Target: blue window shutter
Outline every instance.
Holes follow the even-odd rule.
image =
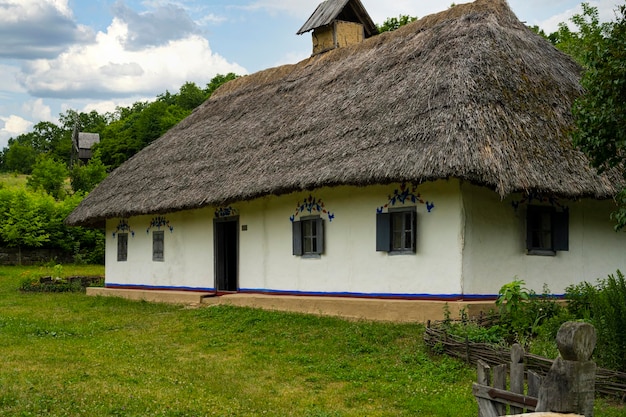
[[[303,254],[302,241],[302,229],[300,221],[293,221],[292,224],[293,251],[293,255],[300,256]]]
[[[317,238],[317,247],[315,251],[316,253],[321,254],[324,252],[324,223],[322,218],[317,218],[316,220]]]
[[[561,212],[554,212],[552,225],[553,225],[553,229],[554,251],[569,251],[569,214],[568,210]]]
[[[376,218],[376,251],[384,251],[389,252],[391,248],[391,219],[389,213],[377,213]]]

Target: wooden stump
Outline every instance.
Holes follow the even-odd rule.
[[[540,389],[536,411],[548,411],[560,413],[574,413],[581,414],[587,417],[593,417],[596,363],[590,360],[596,343],[596,332],[594,327],[588,323],[568,322],[562,325],[557,334],[557,344],[560,354],[554,362],[550,370],[544,379]]]

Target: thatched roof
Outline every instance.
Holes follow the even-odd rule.
[[[454,177],[492,188],[503,197],[513,192],[534,191],[574,198],[588,196],[605,199],[617,191],[612,179],[596,174],[582,153],[572,148],[569,135],[573,122],[570,110],[574,99],[581,93],[578,65],[516,19],[505,0],[477,0],[418,20],[399,29],[369,38],[360,44],[317,55],[298,63],[266,70],[226,83],[191,115],[110,174],[67,218],[69,224],[96,224],[106,218],[168,212],[253,199],[262,196],[343,184],[360,186],[407,181],[419,182]]]
[[[297,33],[299,35],[320,27],[326,26],[337,20],[349,21],[356,23],[360,23],[364,26],[365,37],[369,37],[378,33],[376,26],[362,4],[360,0],[326,0],[319,4],[317,8]]]
[[[91,149],[94,144],[98,143],[100,139],[98,133],[79,132],[77,142],[78,149]]]

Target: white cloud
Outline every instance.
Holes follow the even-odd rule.
[[[447,9],[453,3],[449,0],[433,0],[426,2],[417,2],[413,0],[396,0],[392,1],[384,0],[362,0],[363,5],[375,23],[381,23],[386,19],[390,17],[396,17],[400,15],[408,15],[421,17]],[[300,0],[255,0],[243,8],[247,10],[263,10],[272,13],[286,13],[302,20],[302,24],[313,13],[319,2],[304,2]]]
[[[19,135],[28,132],[33,125],[33,123],[18,116],[14,115],[11,115],[7,117],[0,116],[0,125],[4,124],[0,129],[0,150],[6,147],[8,143],[8,139]]]
[[[23,111],[27,114],[31,115],[33,120],[44,121],[53,121],[51,114],[51,108],[43,103],[43,99],[40,98],[35,100],[25,102],[22,106]]]
[[[151,95],[178,88],[187,81],[203,84],[219,73],[233,72],[244,75],[247,70],[236,64],[227,62],[225,58],[212,52],[207,39],[193,33],[179,40],[172,40],[162,45],[129,51],[124,47],[128,34],[128,25],[116,17],[105,33],[98,32],[95,43],[87,45],[75,45],[55,59],[50,60],[40,59],[24,65],[24,71],[19,78],[20,83],[33,95],[43,97],[89,97],[93,98],[120,97],[141,94]]]
[[[212,13],[210,13],[203,16],[195,22],[199,25],[204,26],[210,24],[217,24],[225,22],[227,19],[226,17],[217,15]]]
[[[15,93],[21,93],[26,92],[24,88],[16,82],[16,78],[20,72],[20,68],[16,66],[12,65],[6,65],[0,64],[0,74],[3,74],[0,77],[0,92]]]
[[[559,23],[567,23],[572,30],[576,30],[576,28],[570,20],[575,14],[582,14],[583,11],[580,3],[574,7],[567,9],[562,12],[540,21],[528,22],[530,25],[536,24],[549,34],[555,32],[558,28]],[[588,2],[590,6],[598,8],[598,13],[600,22],[607,22],[615,20],[615,11],[617,8],[616,4],[617,0],[601,0],[599,1],[590,1]]]
[[[89,43],[93,38],[93,33],[90,28],[75,23],[67,0],[3,0],[0,5],[0,56],[13,59],[30,59],[55,57],[69,45],[79,43]]]
[[[133,105],[134,103],[139,102],[154,101],[156,97],[142,97],[137,96],[122,100],[106,100],[95,102],[90,102],[82,106],[82,112],[88,113],[92,111],[95,111],[100,114],[103,115],[107,113],[114,113],[118,107],[128,107]],[[81,106],[75,106],[73,107],[68,104],[65,105],[66,110],[72,108],[74,109]]]

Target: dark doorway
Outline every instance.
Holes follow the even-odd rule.
[[[215,271],[216,287],[217,291],[225,291],[230,292],[237,291],[238,259],[238,218],[223,218],[214,220]]]

